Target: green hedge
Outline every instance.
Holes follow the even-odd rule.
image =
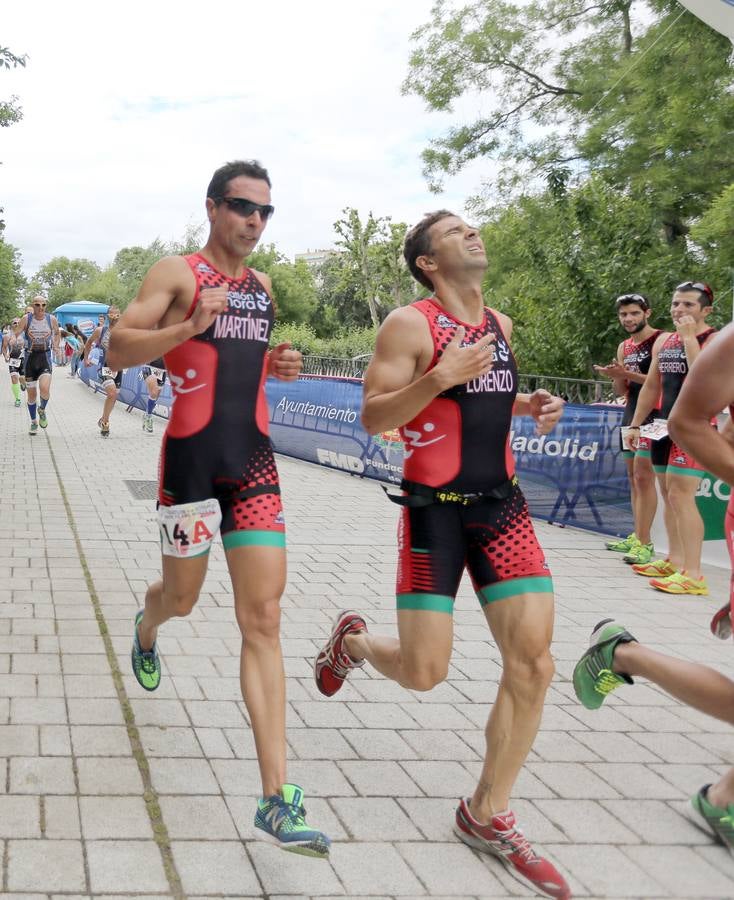
[[[271,346],[288,341],[305,355],[344,358],[352,358],[359,355],[372,353],[374,348],[376,329],[372,327],[347,331],[330,338],[319,338],[312,327],[307,324],[280,323],[274,326],[271,341]]]

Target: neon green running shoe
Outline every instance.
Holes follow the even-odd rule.
[[[633,533],[624,538],[616,539],[605,543],[606,549],[614,552],[629,553],[639,542],[635,534]]]
[[[598,623],[591,635],[590,647],[583,655],[575,667],[573,675],[573,682],[576,696],[587,709],[599,709],[609,693],[621,685],[634,683],[631,677],[623,673],[615,673],[612,669],[613,659],[616,646],[620,643],[628,643],[636,640],[623,626],[610,619],[605,619]]]
[[[638,542],[635,546],[631,548],[629,552],[624,555],[623,560],[629,564],[646,565],[652,561],[654,554],[654,546],[652,543],[644,544]]]
[[[281,793],[259,800],[254,824],[264,838],[277,844],[284,850],[309,856],[323,858],[328,857],[331,842],[329,837],[323,833],[308,826],[305,820],[306,811],[303,805],[303,791],[299,786],[292,784],[284,784],[281,789]]]
[[[39,407],[38,415],[40,427],[45,429],[47,426],[47,418],[46,414],[45,409]]]
[[[135,617],[135,626],[134,639],[131,656],[133,672],[138,683],[147,691],[153,691],[158,688],[161,678],[161,667],[156,642],[149,651],[144,651],[140,646],[138,634],[138,626],[143,616],[143,610],[139,610]]]
[[[730,804],[725,808],[714,806],[708,799],[708,791],[711,785],[706,784],[691,799],[691,805],[703,820],[703,824],[698,818],[692,820],[696,825],[709,833],[713,833],[716,840],[725,846],[734,856],[734,804]]]

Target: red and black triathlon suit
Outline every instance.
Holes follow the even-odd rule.
[[[638,343],[634,341],[633,337],[629,337],[623,342],[622,349],[623,364],[625,368],[637,373],[648,374],[652,358],[653,345],[662,332],[661,330],[655,330],[652,336]],[[626,427],[632,422],[636,409],[638,398],[643,385],[637,382],[629,381],[627,385],[626,404],[621,425]],[[645,438],[640,438],[638,453],[649,454],[650,446],[649,440]],[[649,424],[655,417],[659,416],[659,410],[653,409],[643,424]],[[634,456],[622,443],[621,445],[625,455]]]
[[[278,476],[269,433],[269,418],[265,390],[268,362],[267,350],[275,315],[272,299],[253,271],[244,267],[241,277],[230,278],[217,270],[199,253],[185,257],[196,279],[196,290],[187,318],[192,315],[203,289],[228,285],[228,307],[204,333],[192,337],[164,355],[174,401],[162,446],[159,483],[159,503],[165,507],[216,498],[222,511],[221,531],[225,548],[247,545],[285,546],[285,531]]]
[[[663,342],[658,355],[658,368],[660,373],[662,389],[661,418],[667,419],[681,390],[689,369],[684,345],[677,332],[672,332]],[[654,470],[661,473],[669,469],[675,474],[701,477],[703,468],[684,450],[675,443],[667,436],[652,442],[651,457]],[[700,348],[715,331],[712,327],[696,336]]]
[[[489,332],[496,336],[494,369],[479,378],[445,390],[400,430],[404,443],[403,485],[410,496],[411,485],[440,489],[439,494],[482,495],[504,490],[503,499],[486,496],[466,506],[459,502],[434,502],[424,506],[403,508],[399,528],[399,561],[396,592],[398,609],[434,610],[451,613],[464,567],[468,569],[481,604],[524,593],[553,591],[550,573],[534,532],[523,493],[516,480],[514,460],[509,444],[512,411],[517,391],[517,367],[495,312],[485,307],[483,323],[475,326],[458,320],[441,307],[434,297],[411,304],[426,318],[435,349],[429,370],[435,366],[460,324],[466,329],[464,345],[473,344]]]

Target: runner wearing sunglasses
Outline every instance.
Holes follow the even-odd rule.
[[[23,368],[25,352],[25,340],[15,334],[15,330],[21,321],[17,318],[10,323],[10,329],[3,335],[2,346],[2,354],[8,365],[11,383],[11,389],[14,399],[15,408],[21,407],[21,399],[20,374]]]
[[[162,580],[149,586],[143,610],[136,614],[132,655],[134,676],[145,690],[156,690],[162,674],[156,642],[159,627],[173,616],[187,616],[196,604],[207,570],[209,548],[220,526],[234,594],[235,615],[242,635],[241,687],[255,739],[264,794],[256,806],[255,831],[287,850],[313,856],[327,856],[330,838],[306,824],[302,788],[286,781],[285,683],[280,636],[280,600],[286,577],[285,528],[276,466],[268,431],[268,411],[263,384],[268,373],[284,380],[296,380],[302,364],[300,353],[284,343],[267,352],[275,315],[270,278],[242,264],[257,244],[272,213],[269,173],[254,160],[226,164],[215,172],[207,191],[206,208],[211,230],[205,247],[196,254],[161,259],[148,272],[134,301],[125,311],[111,338],[108,360],[112,368],[145,364],[163,356],[175,399],[162,447],[159,492],[159,521],[162,549]]]
[[[53,367],[52,350],[59,350],[60,332],[56,317],[47,312],[47,300],[42,296],[36,296],[32,301],[31,310],[22,317],[15,329],[15,335],[23,334],[27,347],[24,372],[26,382],[28,411],[31,421],[29,433],[34,436],[39,428],[47,428],[46,408],[50,399],[51,380]],[[37,395],[40,390],[40,401],[37,406]]]
[[[632,421],[637,405],[637,400],[651,363],[653,346],[661,331],[650,326],[649,321],[652,310],[647,298],[638,292],[618,296],[615,305],[620,325],[629,336],[619,344],[615,360],[607,366],[593,366],[597,372],[612,379],[615,394],[626,398],[622,424],[623,430]],[[650,533],[657,506],[655,479],[650,458],[650,443],[645,439],[640,440],[637,451],[633,452],[626,447],[621,436],[626,432],[620,431],[620,442],[626,465],[631,492],[634,532],[625,538],[607,542],[606,549],[624,553],[624,560],[630,564],[651,562],[654,551]]]
[[[700,480],[704,473],[701,465],[668,435],[652,442],[651,458],[664,502],[664,517],[668,543],[668,558],[632,566],[635,573],[649,578],[651,587],[667,593],[676,594],[708,595],[708,587],[701,570],[701,555],[704,527],[695,499]],[[635,414],[629,427],[628,446],[636,450],[640,440],[640,428],[655,407],[662,392],[660,418],[667,419],[680,393],[691,366],[716,331],[705,323],[713,308],[713,291],[707,283],[689,281],[676,286],[671,303],[671,315],[676,331],[662,333],[655,342],[649,373],[640,393]]]

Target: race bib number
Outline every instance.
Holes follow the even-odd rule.
[[[103,366],[101,369],[101,373],[102,377],[114,379],[117,375],[117,371],[112,371],[109,367]]]
[[[218,500],[212,499],[167,507],[159,506],[158,515],[163,555],[180,558],[196,556],[208,551],[221,523],[221,511]]]
[[[641,427],[640,431],[640,435],[654,441],[656,441],[668,436],[667,420],[663,419],[654,419],[652,423]]]
[[[10,358],[8,361],[9,368],[16,369],[20,367],[22,360],[19,358]]]

